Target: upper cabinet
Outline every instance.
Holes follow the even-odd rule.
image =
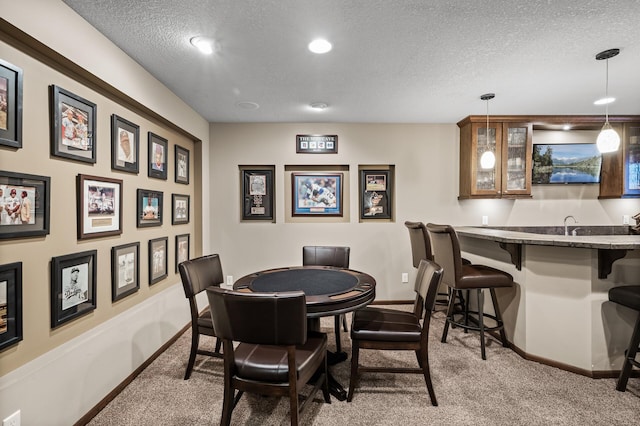
[[[532,124],[527,122],[496,121],[490,120],[487,133],[486,117],[478,116],[470,116],[458,123],[460,130],[460,178],[459,199],[478,198],[510,198],[531,197],[532,129]],[[481,164],[482,155],[488,150],[495,154],[495,164],[491,167]]]
[[[623,198],[640,197],[640,121],[636,122],[625,123],[615,127],[621,136],[621,147],[617,152],[603,154],[600,190],[599,198]]]

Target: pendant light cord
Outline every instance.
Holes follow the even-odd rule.
[[[605,98],[608,98],[608,57],[606,60],[606,74],[605,93]],[[608,106],[609,102],[608,101],[605,105],[605,123],[608,123]]]

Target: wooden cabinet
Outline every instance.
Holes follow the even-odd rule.
[[[625,198],[640,197],[640,122],[635,122],[631,123],[625,123],[620,126],[615,127],[621,136],[621,147],[617,152],[603,154],[602,168],[600,186],[600,193],[599,198]]]
[[[526,198],[531,197],[532,126],[531,122],[520,122],[504,120],[490,120],[487,133],[486,116],[470,116],[458,123],[460,130],[460,176],[459,199],[480,198]],[[483,168],[480,161],[483,153],[488,150],[492,151],[495,155],[496,160],[493,168]]]

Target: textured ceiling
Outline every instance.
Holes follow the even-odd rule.
[[[609,108],[609,114],[640,114],[640,0],[275,0],[93,0],[62,0],[210,122],[352,122],[453,123],[470,114],[486,114],[486,104],[479,95],[493,91],[497,97],[489,103],[490,114],[604,114],[604,107],[592,104],[605,93],[606,61],[595,61],[597,52],[618,47],[622,53],[609,61],[609,94],[618,99]],[[215,37],[221,50],[213,56],[202,56],[189,43],[190,38],[197,35]],[[315,37],[326,37],[335,47],[326,55],[314,55],[308,51],[306,45]],[[329,108],[319,112],[309,109],[310,102],[328,102]],[[253,111],[237,107],[238,102],[255,102],[261,106]]]

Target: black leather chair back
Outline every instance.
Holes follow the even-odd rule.
[[[414,268],[419,268],[420,260],[424,259],[429,260],[433,260],[433,256],[431,248],[431,245],[426,227],[422,222],[405,221],[405,225],[408,229],[410,238],[413,264]]]
[[[350,247],[324,246],[303,246],[303,265],[309,265],[330,266],[342,268],[349,268]]]
[[[456,232],[452,226],[448,225],[440,225],[430,223],[426,225],[429,235],[434,255],[434,259],[444,270],[442,282],[446,285],[454,289],[458,287],[458,280],[462,273],[462,261],[459,243]]]
[[[179,264],[178,268],[180,273],[186,298],[192,298],[211,285],[218,286],[224,282],[220,258],[218,254],[213,254],[186,261]]]

